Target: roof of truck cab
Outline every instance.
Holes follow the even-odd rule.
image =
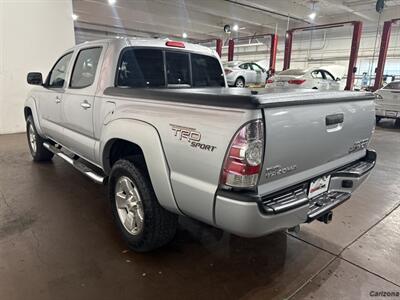
[[[72,48],[67,51],[70,51],[79,48],[89,46],[93,46],[106,43],[112,46],[121,48],[133,46],[136,47],[152,47],[159,48],[172,49],[178,51],[186,51],[199,53],[209,55],[215,56],[216,52],[210,48],[196,44],[191,43],[184,41],[176,41],[183,43],[185,47],[183,48],[167,46],[166,43],[169,41],[175,41],[170,39],[150,38],[145,38],[140,37],[136,38],[113,38],[91,41],[86,42],[79,44]]]

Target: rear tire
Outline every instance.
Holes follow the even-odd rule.
[[[137,164],[125,159],[121,159],[116,162],[112,168],[109,179],[109,197],[114,220],[123,238],[127,243],[129,248],[137,252],[147,252],[163,246],[171,241],[175,235],[178,222],[178,216],[164,209],[158,202],[149,177],[145,169]]]
[[[236,79],[235,83],[235,87],[244,88],[245,86],[245,82],[244,78],[240,77]]]
[[[28,116],[27,120],[26,121],[26,129],[29,148],[33,159],[35,162],[39,162],[50,161],[54,155],[53,153],[43,146],[43,144],[46,140],[44,139],[37,133],[32,116]]]

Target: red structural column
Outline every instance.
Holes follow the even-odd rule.
[[[390,38],[392,26],[393,21],[392,20],[384,22],[382,35],[378,62],[376,72],[375,80],[373,90],[377,90],[382,87],[382,82],[385,65]]]
[[[222,40],[220,39],[216,39],[216,51],[218,54],[220,58],[222,55]]]
[[[350,57],[348,68],[346,86],[345,85],[345,90],[352,90],[353,88],[356,69],[359,48],[362,30],[362,22],[358,21],[354,21],[356,22],[353,22],[353,32],[351,48]]]
[[[292,30],[288,30],[286,33],[285,40],[285,46],[284,57],[284,61],[283,70],[289,69],[290,67],[291,56],[292,48],[293,32]]]
[[[234,56],[234,40],[232,39],[230,39],[228,43],[228,61],[232,61]]]
[[[272,34],[271,36],[271,40],[270,57],[270,62],[269,66],[270,72],[271,75],[275,74],[276,66],[277,44],[278,46],[278,35],[276,34]]]

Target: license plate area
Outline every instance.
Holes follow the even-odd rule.
[[[315,179],[310,182],[308,193],[308,198],[310,199],[318,196],[319,195],[320,195],[328,190],[330,181],[331,175],[324,175],[326,176],[322,176]]]
[[[389,117],[396,117],[397,116],[397,112],[395,111],[386,111],[386,116]]]

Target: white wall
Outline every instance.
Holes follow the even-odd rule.
[[[72,0],[0,0],[0,134],[25,131],[25,123],[23,115],[23,103],[30,88],[26,81],[26,76],[29,71],[41,71],[45,77],[58,56],[64,51],[74,45],[75,41],[72,14]]]

